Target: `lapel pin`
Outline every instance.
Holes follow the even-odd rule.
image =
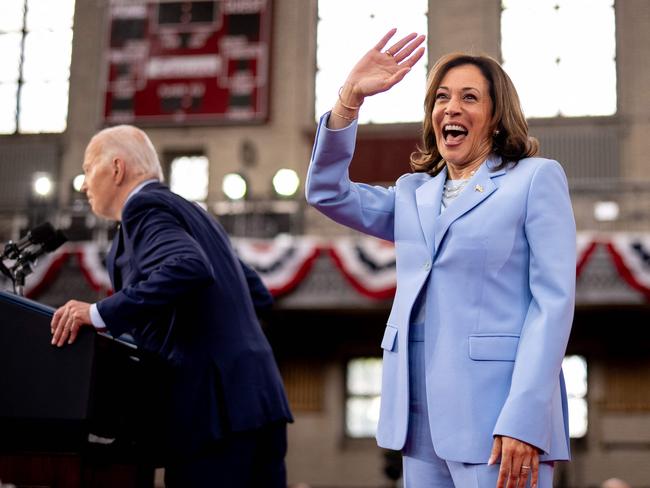
[[[482,193],[484,192],[484,190],[483,186],[482,186],[478,184],[477,184],[474,189],[476,191]]]

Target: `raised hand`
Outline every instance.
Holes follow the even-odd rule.
[[[350,72],[339,93],[339,98],[332,113],[338,116],[339,122],[333,121],[335,126],[341,127],[356,117],[356,113],[366,97],[386,91],[403,79],[404,77],[423,55],[425,47],[418,47],[425,40],[425,36],[412,33],[399,40],[384,51],[385,47],[396,32],[396,29],[392,29],[382,37],[382,39],[359,60]]]

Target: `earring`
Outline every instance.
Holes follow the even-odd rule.
[[[501,132],[497,129],[495,129],[493,133],[494,138],[495,137],[499,135],[500,133]]]

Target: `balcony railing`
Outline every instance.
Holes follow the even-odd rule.
[[[599,180],[579,180],[570,182],[570,191],[578,230],[587,231],[627,231],[650,232],[650,182],[634,182],[615,179]]]

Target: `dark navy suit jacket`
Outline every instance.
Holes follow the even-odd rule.
[[[270,347],[256,317],[251,292],[259,302],[269,298],[268,293],[254,271],[244,267],[235,254],[223,228],[200,207],[171,192],[165,185],[156,182],[147,185],[127,201],[122,213],[122,222],[107,259],[108,270],[116,293],[98,303],[98,310],[112,335],[131,333],[140,349],[152,352],[163,358],[168,376],[164,409],[167,425],[162,426],[164,443],[171,447],[171,452],[188,454],[230,433],[255,429],[273,422],[292,420],[281,378]]]

